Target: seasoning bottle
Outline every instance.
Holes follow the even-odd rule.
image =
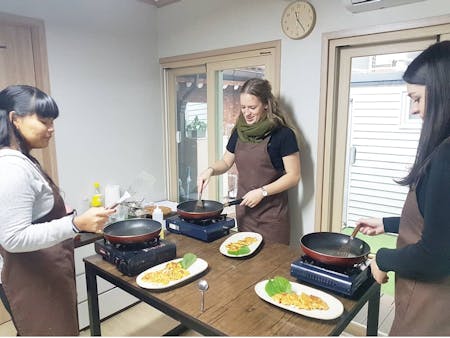
[[[159,206],[156,206],[152,214],[152,219],[160,223],[161,225],[160,239],[164,239],[165,235],[165,228],[163,216],[163,213]]]
[[[91,199],[91,207],[99,207],[103,205],[103,197],[100,190],[100,185],[98,182],[94,182],[94,193]]]

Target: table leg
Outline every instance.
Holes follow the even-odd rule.
[[[96,276],[95,270],[91,268],[88,264],[85,264],[85,270],[87,290],[88,308],[89,314],[90,328],[90,332],[91,336],[101,336],[100,318],[99,309],[98,296],[98,292]]]
[[[378,286],[376,290],[369,299],[368,302],[368,309],[367,324],[366,335],[369,336],[377,336],[378,334],[379,315],[380,297],[380,292],[381,286],[377,283],[375,284]]]
[[[179,336],[183,333],[189,329],[181,323],[174,328],[162,335],[165,336]]]

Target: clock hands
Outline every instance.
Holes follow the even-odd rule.
[[[305,31],[306,31],[303,25],[302,24],[299,19],[298,12],[295,12],[296,22],[300,25],[304,32]]]

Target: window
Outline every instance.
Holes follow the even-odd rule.
[[[381,32],[372,32],[366,36],[355,34],[343,37],[338,34],[329,35],[325,42],[328,51],[323,57],[328,65],[325,73],[321,95],[323,99],[320,115],[316,192],[316,209],[315,226],[318,231],[340,231],[341,227],[359,217],[376,217],[382,215],[397,214],[404,201],[404,191],[394,190],[393,179],[404,176],[415,156],[421,121],[409,115],[409,100],[406,96],[404,86],[401,82],[401,76],[405,68],[416,55],[439,38],[439,34],[450,31],[450,23],[441,23],[426,27],[423,22],[418,23],[416,28],[400,29],[396,26],[390,32],[387,27]],[[385,203],[386,196],[392,196],[392,202]],[[384,95],[382,101],[379,95]],[[375,208],[379,204],[379,211]],[[399,207],[391,208],[395,204]],[[395,140],[388,138],[394,136]]]
[[[279,41],[259,44],[203,53],[189,56],[160,59],[165,74],[166,121],[168,150],[167,148],[169,187],[169,199],[179,201],[198,199],[196,181],[198,174],[222,156],[240,110],[239,89],[248,78],[263,77],[270,81],[276,95],[279,91],[279,65],[280,45]],[[212,179],[202,197],[217,200],[236,197],[238,171],[233,167],[228,173]]]

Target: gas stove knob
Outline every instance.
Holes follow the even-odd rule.
[[[125,271],[127,270],[127,266],[126,262],[122,259],[119,259],[118,265],[119,271]]]

